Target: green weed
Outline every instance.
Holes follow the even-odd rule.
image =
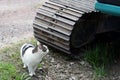
[[[107,75],[105,68],[105,67],[111,63],[113,59],[114,55],[113,57],[113,52],[114,52],[111,48],[110,46],[101,44],[99,44],[93,48],[89,49],[91,50],[86,51],[86,54],[84,59],[86,59],[84,60],[88,62],[93,66],[94,72],[95,80],[97,80],[97,78],[103,77]]]
[[[94,67],[94,71],[93,74],[94,80],[98,80],[106,76],[107,74],[104,66],[100,66],[102,67]]]

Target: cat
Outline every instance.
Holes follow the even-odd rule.
[[[28,67],[29,75],[31,76],[35,75],[35,70],[36,70],[38,65],[42,60],[43,57],[47,55],[46,54],[50,53],[49,52],[49,50],[47,46],[42,44],[39,42],[38,41],[36,46],[35,46],[31,44],[26,43],[22,45],[21,50],[20,48],[20,53],[22,61],[24,65],[23,68],[24,68]]]

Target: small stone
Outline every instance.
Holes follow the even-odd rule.
[[[56,68],[60,68],[60,64],[58,64],[57,63]]]
[[[80,63],[81,65],[85,65],[85,61],[81,61]]]
[[[46,75],[45,80],[52,80],[52,78]]]
[[[93,75],[93,72],[88,73],[91,75]]]
[[[81,79],[84,75],[85,74],[80,74]]]
[[[71,76],[73,77],[69,78],[69,80],[78,80],[75,76]]]
[[[65,78],[66,76],[67,75],[61,74],[60,75],[61,79]]]
[[[55,61],[53,57],[51,61],[53,64]]]
[[[73,65],[74,63],[75,62],[71,62],[70,65]]]

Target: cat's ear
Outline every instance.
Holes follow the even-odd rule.
[[[41,44],[38,40],[37,43],[37,45],[40,45]]]
[[[37,45],[39,49],[42,49],[42,42],[41,44],[38,40],[37,43]]]
[[[32,51],[33,54],[37,52],[38,52],[38,45],[36,45],[34,49]]]
[[[42,46],[42,51],[45,52],[47,51],[47,46],[43,45]]]
[[[43,43],[37,42],[37,44],[39,48],[40,49],[44,52],[46,52],[47,48],[42,44]]]

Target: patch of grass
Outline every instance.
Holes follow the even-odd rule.
[[[104,66],[100,66],[102,67],[94,67],[94,73],[93,71],[94,80],[99,80],[99,78],[102,78],[106,76],[107,74],[105,69]]]
[[[24,80],[29,78],[30,77],[26,76],[26,73],[24,76],[20,74],[19,75],[16,68],[13,64],[5,62],[0,62],[0,80],[9,80],[7,79],[12,80]]]
[[[16,69],[12,64],[3,62],[0,62],[0,80],[4,80],[11,79],[9,80],[16,79]]]
[[[90,63],[93,67],[94,71],[95,80],[97,80],[97,78],[105,77],[107,74],[105,68],[105,67],[111,63],[113,59],[114,55],[113,57],[113,51],[110,46],[101,44],[98,44],[98,45],[91,49],[87,51],[86,50],[85,61],[86,61]]]
[[[25,73],[24,73],[20,76],[20,80],[31,80],[31,77]],[[19,79],[19,78],[18,77],[18,79]]]
[[[3,61],[1,62],[0,63],[0,80],[29,80],[32,78],[27,75],[29,73],[25,71],[22,69],[22,66],[23,64],[20,58],[20,47],[25,43],[33,43],[31,44],[36,45],[36,40],[33,38],[32,38],[28,40],[20,41],[19,43],[13,44],[9,46],[5,47],[1,49],[0,50],[0,55],[3,55],[4,53],[4,55],[1,60]]]

